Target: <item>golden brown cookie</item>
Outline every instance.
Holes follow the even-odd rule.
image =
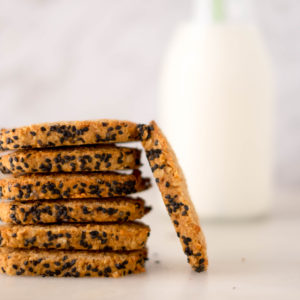
[[[185,178],[177,160],[176,156],[174,152],[163,133],[153,120],[149,126],[143,125],[138,126],[143,145],[154,176],[161,193],[168,212],[170,216],[182,245],[184,252],[188,256],[188,261],[196,272],[207,270],[207,264],[208,264],[205,238],[200,226],[199,220],[193,204],[190,198]]]
[[[0,225],[0,246],[11,248],[35,248],[44,249],[84,250],[123,251],[136,250],[144,248],[150,231],[149,227],[141,223],[133,222],[118,224],[75,224],[59,225],[55,224],[51,225]]]
[[[71,223],[75,222],[79,223],[94,222],[120,222],[131,221],[142,218],[150,209],[149,207],[145,207],[144,200],[137,198],[123,197],[121,198],[85,199],[77,199],[42,201],[31,201],[21,202],[17,201],[1,202],[0,205],[0,221],[13,224],[31,224],[54,223]]]
[[[144,266],[147,254],[146,249],[120,253],[116,252],[99,252],[77,251],[58,251],[54,250],[44,251],[36,249],[28,250],[11,249],[5,248],[0,248],[0,273],[10,275],[45,276],[68,277],[119,277],[131,274],[145,272]]]
[[[34,124],[32,125],[18,128],[6,129],[1,129],[0,134],[0,150],[7,150],[31,148],[40,148],[64,146],[79,145],[87,145],[109,143],[136,141],[138,140],[138,134],[136,124],[130,121],[110,120],[101,120],[75,121]]]
[[[123,196],[147,189],[149,187],[149,183],[148,179],[142,178],[140,171],[134,170],[132,174],[120,174],[112,172],[86,173],[73,173],[69,174],[65,173],[37,174],[31,174],[21,175],[17,177],[11,177],[0,179],[0,198],[15,200],[32,200],[49,199],[72,198],[97,198]]]
[[[126,147],[118,147],[111,145],[100,145],[102,146],[53,148],[49,149],[21,150],[9,154],[3,155],[0,159],[0,171],[5,174],[42,173],[65,172],[89,172],[106,171],[130,169],[137,169],[140,165],[140,150]]]

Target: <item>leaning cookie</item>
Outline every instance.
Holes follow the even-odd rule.
[[[43,249],[85,250],[122,251],[136,250],[144,248],[151,229],[143,223],[131,222],[120,224],[89,224],[83,225],[79,224],[65,225],[4,225],[0,225],[0,246],[11,248],[36,248]]]
[[[0,221],[12,224],[28,224],[71,223],[75,222],[79,223],[94,222],[120,222],[131,221],[142,218],[151,208],[145,206],[144,200],[137,198],[123,197],[121,198],[87,199],[74,199],[45,201],[31,201],[21,202],[17,201],[1,202],[0,205]]]
[[[153,120],[149,126],[145,125],[139,125],[139,130],[144,148],[152,171],[163,198],[164,202],[182,245],[184,252],[188,256],[188,261],[196,272],[207,270],[207,263],[208,265],[205,237],[201,229],[198,217],[193,204],[190,198],[185,178],[177,160],[176,155],[158,126]]]
[[[1,129],[0,134],[0,150],[7,150],[31,148],[40,148],[79,145],[87,145],[120,142],[138,141],[138,134],[136,124],[130,121],[108,120],[90,120],[88,121],[77,121],[61,122],[36,124],[19,128],[5,129]]]
[[[66,172],[87,172],[108,171],[130,169],[137,169],[140,165],[140,150],[132,148],[122,147],[118,147],[111,145],[102,145],[100,146],[53,148],[49,149],[19,150],[9,154],[3,155],[0,159],[0,171],[5,174],[41,173]]]
[[[73,277],[119,277],[131,274],[145,272],[144,266],[147,254],[146,249],[120,253],[116,252],[98,252],[76,251],[44,251],[35,249],[29,250],[10,249],[6,248],[0,248],[0,273],[11,275],[40,276]]]
[[[28,200],[53,199],[68,198],[97,198],[123,196],[147,189],[150,185],[149,180],[141,177],[141,174],[139,170],[134,170],[132,174],[120,174],[112,172],[86,173],[82,174],[78,173],[65,174],[61,173],[43,174],[28,174],[15,177],[4,178],[0,180],[0,198],[23,201]]]

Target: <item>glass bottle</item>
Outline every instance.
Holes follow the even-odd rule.
[[[269,210],[271,201],[272,169],[272,124],[274,91],[271,62],[261,34],[252,17],[251,0],[200,0],[195,2],[194,16],[192,20],[180,25],[173,37],[167,51],[162,70],[159,107],[159,115],[160,123],[175,150],[186,177],[192,199],[200,216],[206,218],[228,219],[251,218],[266,215]]]

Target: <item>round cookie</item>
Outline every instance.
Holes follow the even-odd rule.
[[[104,119],[102,120],[74,121],[36,124],[19,128],[5,129],[0,129],[0,150],[8,150],[32,148],[40,148],[79,145],[87,145],[109,143],[136,141],[138,140],[138,134],[136,124],[130,121],[108,120]]]
[[[79,147],[72,147],[28,150],[20,150],[0,157],[0,171],[5,174],[41,173],[66,172],[87,172],[108,171],[130,169],[137,169],[140,165],[140,150],[132,148],[122,147],[118,147],[111,145],[100,145],[102,146]]]
[[[143,125],[138,126],[143,146],[152,171],[166,207],[182,245],[184,252],[188,256],[188,261],[196,272],[206,271],[208,263],[205,237],[202,231],[196,211],[189,195],[187,186],[184,175],[178,162],[174,152],[163,133],[153,120],[149,126]]]
[[[65,251],[43,251],[35,249],[29,250],[10,249],[6,248],[0,248],[0,273],[11,275],[40,276],[71,277],[119,277],[131,274],[145,272],[144,266],[147,254],[146,249],[122,253],[110,252]]]
[[[135,250],[144,248],[151,229],[142,223],[132,222],[118,224],[85,224],[59,225],[55,224],[51,225],[0,225],[0,246],[11,248],[39,248],[39,249],[90,250],[96,251],[100,250],[105,251],[124,251]]]
[[[149,180],[141,177],[141,174],[139,170],[135,170],[130,174],[120,174],[112,172],[88,173],[73,173],[69,174],[65,173],[39,174],[28,174],[15,177],[11,177],[0,179],[0,198],[23,201],[28,200],[53,199],[68,198],[92,198],[115,197],[123,196],[147,189],[150,185]]]
[[[87,199],[54,200],[50,201],[32,201],[20,202],[16,201],[2,202],[0,204],[0,221],[12,224],[33,224],[66,223],[71,223],[75,222],[79,223],[94,222],[120,222],[131,221],[142,218],[150,209],[149,207],[145,207],[144,200],[139,198],[135,199],[127,197],[121,198]]]

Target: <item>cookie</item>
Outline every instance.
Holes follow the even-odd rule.
[[[44,249],[84,250],[123,251],[136,250],[144,248],[150,231],[149,227],[141,223],[133,222],[118,224],[87,224],[45,225],[0,225],[0,246],[11,248],[35,248]]]
[[[184,252],[188,256],[188,261],[196,272],[207,270],[207,263],[208,265],[205,237],[201,229],[198,217],[189,195],[187,185],[182,171],[179,165],[175,154],[161,130],[153,120],[149,126],[143,125],[138,126],[144,149],[152,171],[163,198],[167,210],[176,230],[178,236],[181,242]]]
[[[64,172],[89,172],[106,171],[130,169],[137,169],[140,165],[140,150],[131,148],[121,147],[116,147],[112,145],[103,145],[99,146],[54,148],[48,149],[24,150],[20,150],[0,157],[0,171],[5,174],[41,173]]]
[[[144,190],[149,187],[149,180],[141,177],[140,171],[134,170],[132,174],[120,174],[112,172],[88,173],[83,174],[79,173],[63,174],[64,173],[40,174],[28,174],[15,177],[4,178],[0,180],[0,197],[4,199],[19,200],[59,199],[62,198],[97,198],[122,196]]]
[[[5,129],[0,129],[0,150],[7,150],[33,148],[41,148],[78,145],[87,145],[109,143],[136,141],[138,140],[138,133],[136,124],[128,121],[110,120],[90,120],[88,121],[74,121],[36,124],[19,128]]]
[[[80,223],[91,222],[120,222],[131,221],[142,218],[150,209],[149,207],[145,207],[144,200],[139,198],[135,199],[127,197],[121,198],[87,199],[56,200],[48,201],[29,201],[23,202],[13,201],[0,203],[0,221],[13,224],[31,224],[54,223],[69,223],[76,222]]]
[[[146,249],[122,253],[114,252],[99,252],[77,251],[55,251],[57,250],[44,251],[36,249],[32,250],[22,250],[16,249],[0,248],[0,273],[11,275],[44,276],[69,277],[121,277],[129,274],[140,273],[145,271],[144,267],[147,254]]]

